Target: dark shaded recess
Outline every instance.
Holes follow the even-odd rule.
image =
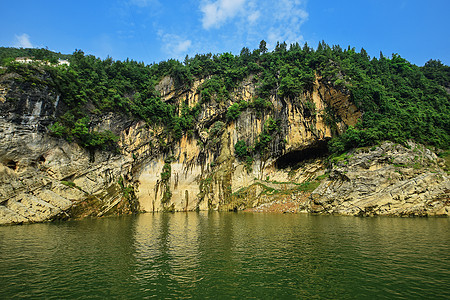
[[[284,169],[290,167],[294,167],[303,162],[307,160],[313,159],[325,156],[329,154],[326,140],[321,142],[318,142],[310,146],[310,147],[299,150],[292,151],[285,154],[278,158],[275,164],[276,168],[280,169]]]
[[[13,170],[16,170],[17,168],[17,162],[12,160],[8,160],[10,161],[7,161],[5,165],[9,168]]]

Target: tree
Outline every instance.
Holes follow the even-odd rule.
[[[268,49],[267,50],[267,45],[265,40],[261,40],[259,47],[260,54],[264,54],[266,53]]]
[[[449,88],[450,88],[450,68],[449,66],[445,66],[440,60],[436,60],[430,59],[429,61],[425,63],[425,65],[421,68],[423,73],[427,78],[436,82],[442,86]]]
[[[243,47],[240,52],[240,56],[243,57],[249,57],[251,54],[250,50],[248,49],[250,48],[244,47]]]
[[[361,48],[361,49],[360,53],[362,57],[369,59],[370,59],[370,57],[364,48]]]

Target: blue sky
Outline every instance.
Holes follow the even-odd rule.
[[[307,43],[315,48],[321,39],[330,45],[338,44],[344,47],[350,45],[358,50],[363,46],[371,56],[378,57],[381,50],[386,57],[396,52],[416,65],[422,65],[432,57],[450,65],[450,19],[448,15],[450,8],[450,0],[339,0],[281,0],[277,1],[255,0],[85,0],[72,1],[20,0],[10,1],[0,0],[2,15],[2,25],[0,29],[0,46],[31,47],[46,47],[57,52],[71,53],[76,49],[82,49],[85,53],[104,58],[108,56],[122,60],[128,58],[151,63],[172,58],[183,60],[186,55],[192,56],[198,53],[216,53],[231,52],[238,55],[243,46],[255,50],[263,38],[271,51],[278,41]]]

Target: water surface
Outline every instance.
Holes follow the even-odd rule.
[[[366,218],[288,214],[238,213],[204,213],[146,214],[135,216],[53,223],[0,227],[0,299],[33,298],[59,299],[64,298],[245,298],[375,298],[379,299],[450,298],[450,223],[448,218]]]

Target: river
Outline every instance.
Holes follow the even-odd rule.
[[[287,298],[381,299],[450,298],[450,220],[446,218],[398,218],[380,217],[368,218],[296,214],[193,212],[189,213],[161,213],[63,222],[0,227],[0,299],[35,298],[53,299],[114,298],[130,299],[161,298]]]

